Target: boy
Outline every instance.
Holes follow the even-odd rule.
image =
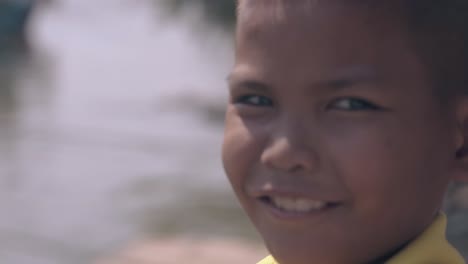
[[[446,188],[452,180],[468,179],[468,75],[468,29],[468,0],[241,0],[238,4],[235,67],[229,78],[230,101],[227,109],[225,139],[223,145],[223,162],[227,175],[240,202],[262,236],[272,255],[260,263],[268,264],[408,263],[461,264],[464,260],[445,239],[445,217],[440,211]]]

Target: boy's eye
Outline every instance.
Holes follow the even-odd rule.
[[[355,98],[342,98],[336,100],[331,103],[328,107],[330,109],[345,111],[372,111],[381,110],[381,107],[378,106],[366,100]]]
[[[273,105],[273,104],[272,100],[267,97],[258,95],[245,95],[243,96],[238,97],[240,98],[235,99],[235,103],[238,104],[242,104],[251,106],[262,107],[268,107]]]

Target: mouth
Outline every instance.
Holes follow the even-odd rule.
[[[292,218],[302,217],[320,214],[332,209],[338,206],[340,204],[333,202],[329,202],[320,200],[316,200],[305,198],[296,198],[280,196],[262,196],[258,198],[259,202],[264,205],[271,210],[276,217],[283,218]]]

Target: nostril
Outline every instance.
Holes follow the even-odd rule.
[[[456,153],[456,158],[460,159],[463,158],[468,155],[468,149],[467,147],[463,147],[459,149]]]
[[[294,166],[289,169],[289,171],[294,173],[295,172],[299,172],[303,170],[306,170],[305,166],[301,165],[302,164],[298,164]]]
[[[271,203],[271,198],[268,196],[262,196],[258,198],[260,199],[259,200],[265,203]]]

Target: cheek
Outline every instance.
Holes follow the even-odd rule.
[[[423,133],[429,129],[441,131],[436,127],[408,126],[368,127],[364,130],[357,130],[338,140],[331,140],[334,144],[333,150],[337,154],[333,156],[339,174],[355,199],[360,210],[369,211],[385,208],[385,212],[379,212],[383,217],[386,213],[391,214],[401,212],[402,207],[416,209],[423,204],[429,204],[427,200],[437,201],[443,193],[444,187],[444,150],[440,141],[440,136],[435,133]]]
[[[244,122],[236,115],[232,113],[228,110],[226,121],[222,151],[222,158],[225,171],[231,183],[236,194],[240,195],[244,192],[243,187],[256,163],[258,159],[260,150],[258,137],[256,137],[254,129],[246,126]]]

